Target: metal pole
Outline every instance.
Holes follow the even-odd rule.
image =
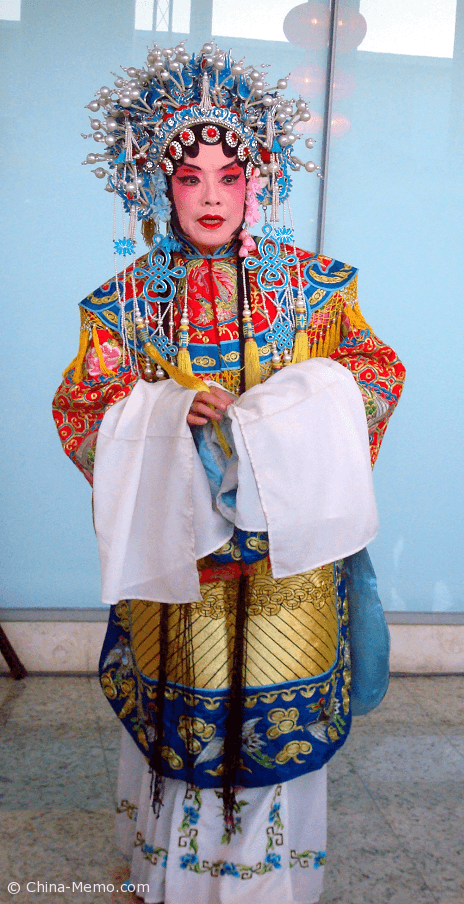
[[[322,142],[322,175],[320,181],[316,249],[316,254],[321,254],[323,250],[326,210],[331,128],[333,97],[333,88],[336,51],[336,39],[337,35],[339,0],[331,0],[329,35],[327,62],[327,81],[326,85],[324,119]]]

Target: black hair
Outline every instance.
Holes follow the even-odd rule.
[[[205,127],[209,127],[207,123],[200,123],[192,126],[190,129],[195,136],[195,142],[188,146],[182,146],[182,156],[178,161],[172,160],[174,168],[172,176],[184,162],[185,156],[195,158],[199,155],[200,144],[204,145],[221,144],[222,150],[225,156],[231,159],[237,156],[237,147],[231,147],[226,140],[226,134],[230,129],[220,125],[216,126],[218,130],[220,137],[219,141],[209,142],[204,140],[201,133]],[[237,162],[245,171],[246,167],[246,162],[239,161],[237,157]]]

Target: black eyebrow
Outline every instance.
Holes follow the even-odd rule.
[[[236,158],[235,159],[231,161],[232,162],[220,168],[219,172],[221,172],[230,168],[235,165],[239,165]],[[185,161],[180,165],[192,169],[193,169],[201,172],[201,167],[196,166]]]

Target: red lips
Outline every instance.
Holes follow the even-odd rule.
[[[216,229],[220,227],[225,221],[223,217],[217,216],[205,216],[198,219],[198,223],[203,227],[209,229]]]

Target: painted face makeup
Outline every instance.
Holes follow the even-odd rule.
[[[235,160],[224,155],[221,145],[206,145],[200,144],[198,157],[193,158],[185,155],[183,163],[172,178],[172,195],[181,229],[185,236],[192,241],[202,255],[210,254],[231,239],[234,234],[240,230],[243,221],[246,186],[245,173]]]

